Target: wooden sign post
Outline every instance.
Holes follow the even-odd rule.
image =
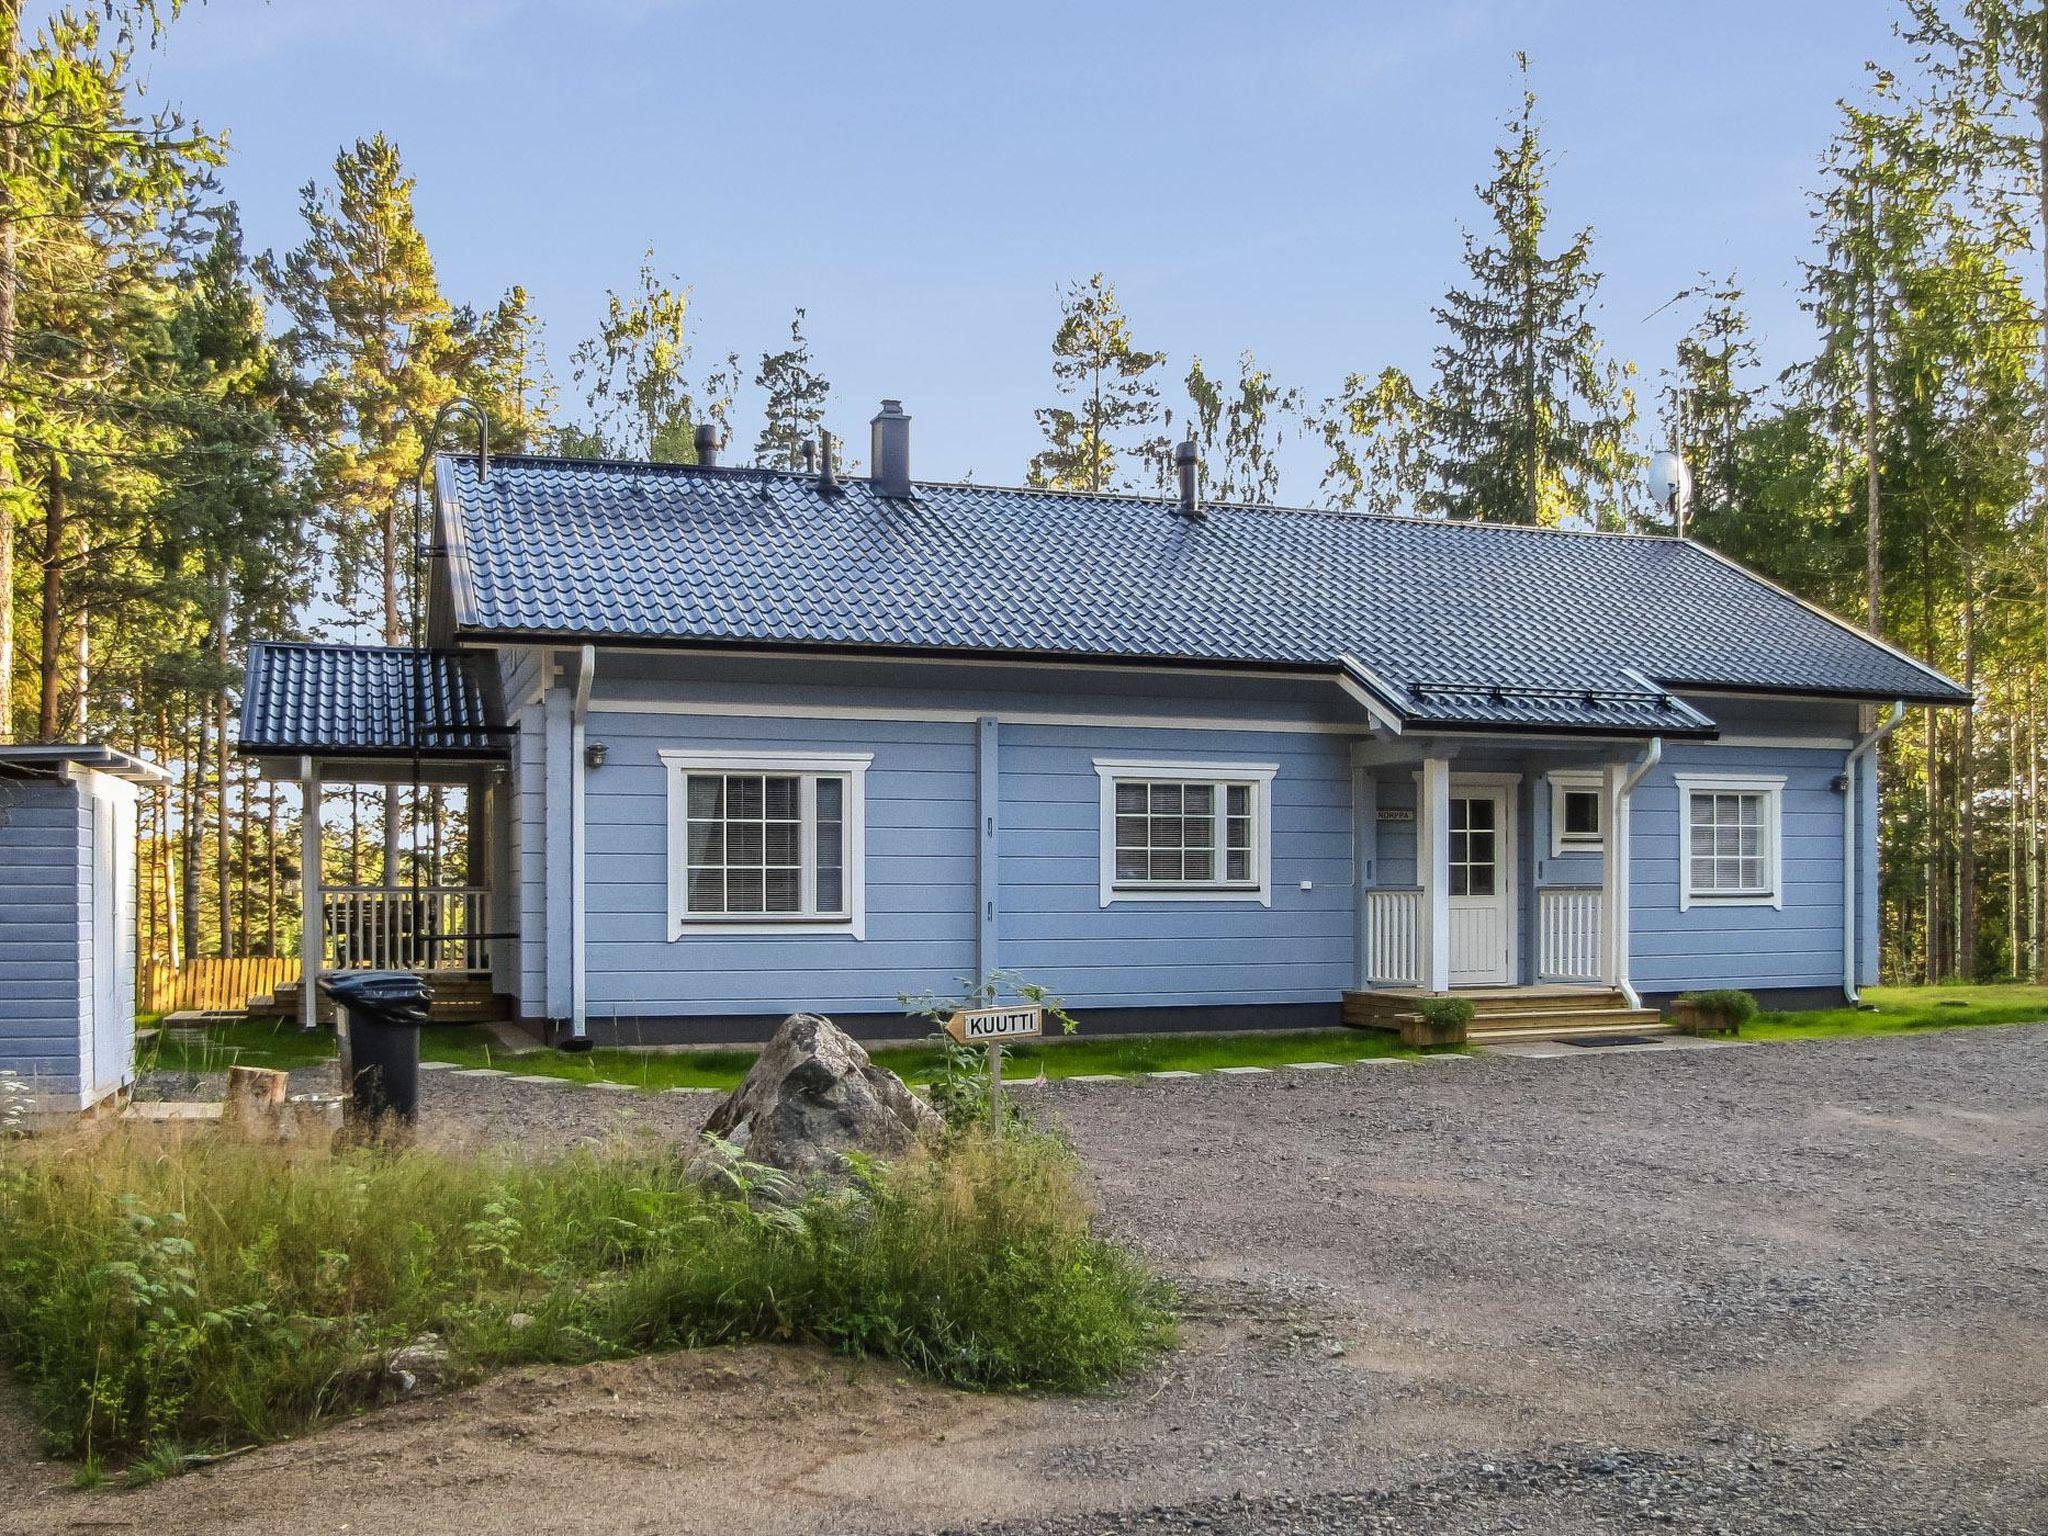
[[[957,1011],[946,1023],[946,1031],[961,1044],[986,1042],[990,1079],[990,1119],[997,1132],[1002,1128],[1001,1091],[1002,1044],[1005,1040],[1040,1037],[1044,1032],[1044,1009],[1036,1004]]]

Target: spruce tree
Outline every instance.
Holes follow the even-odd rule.
[[[1662,423],[1665,445],[1685,458],[1692,480],[1691,515],[1713,523],[1737,515],[1746,487],[1740,458],[1745,436],[1755,414],[1762,388],[1754,376],[1759,365],[1741,292],[1732,275],[1721,281],[1704,279],[1680,293],[1673,302],[1696,304],[1699,310],[1675,348],[1675,366],[1663,395]]]
[[[1558,251],[1546,251],[1549,169],[1524,58],[1518,55],[1524,78],[1521,111],[1507,123],[1508,140],[1495,151],[1495,175],[1477,191],[1493,222],[1485,240],[1467,232],[1464,244],[1470,286],[1452,290],[1435,313],[1450,335],[1435,353],[1439,378],[1426,507],[1445,515],[1548,525],[1609,517],[1637,462],[1631,439],[1635,407],[1626,369],[1604,360],[1590,316],[1600,276],[1591,266],[1592,230],[1584,228]]]
[[[1099,271],[1086,281],[1072,284],[1061,294],[1062,318],[1053,340],[1053,377],[1061,402],[1034,413],[1046,445],[1029,463],[1028,483],[1048,488],[1099,492],[1135,483],[1122,475],[1125,457],[1150,457],[1140,451],[1160,418],[1159,390],[1155,376],[1165,354],[1137,349],[1112,284]]]
[[[763,354],[753,382],[765,392],[764,423],[754,445],[755,462],[760,466],[793,471],[802,468],[805,444],[815,443],[823,424],[830,383],[817,369],[803,327],[806,309],[797,307],[791,320],[789,345],[782,350]]]

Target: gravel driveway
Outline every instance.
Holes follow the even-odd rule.
[[[1035,1536],[1136,1532],[2048,1531],[2048,1026],[1686,1052],[1461,1059],[1191,1080],[1051,1085],[1033,1100],[1066,1127],[1097,1179],[1105,1217],[1187,1289],[1186,1346],[1125,1390],[1086,1399],[972,1398],[904,1384],[896,1373],[763,1349],[507,1377],[438,1405],[413,1405],[135,1495],[39,1498],[0,1529],[104,1528],[504,1530],[970,1531]],[[435,1074],[426,1089],[429,1120],[453,1137],[560,1143],[627,1133],[687,1137],[713,1098],[622,1094]],[[578,1468],[603,1469],[597,1500]]]

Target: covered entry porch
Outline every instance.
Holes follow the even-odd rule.
[[[1345,995],[1345,1022],[1366,1025],[1427,996],[1457,992],[1480,1008],[1473,1030],[1640,1027],[1657,1017],[1641,1007],[1628,970],[1631,797],[1661,755],[1661,741],[1405,737],[1360,742],[1353,755],[1360,885],[1357,986]]]
[[[349,969],[410,970],[428,977],[434,1018],[452,1023],[501,1017],[516,935],[496,893],[508,889],[510,873],[499,833],[507,784],[508,733],[495,725],[467,659],[450,653],[366,647],[265,644],[252,649],[241,746],[268,779],[297,784],[301,801],[301,982],[279,990],[278,1000],[311,1029],[323,1014],[317,984],[321,975]],[[370,857],[371,882],[338,877],[327,832],[337,790],[366,787],[382,818],[382,858]]]

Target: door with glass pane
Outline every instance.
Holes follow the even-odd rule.
[[[1450,956],[1449,981],[1452,986],[1507,985],[1513,981],[1514,882],[1513,869],[1513,796],[1509,787],[1462,785],[1454,778],[1448,802],[1449,860],[1446,874],[1449,896]]]

